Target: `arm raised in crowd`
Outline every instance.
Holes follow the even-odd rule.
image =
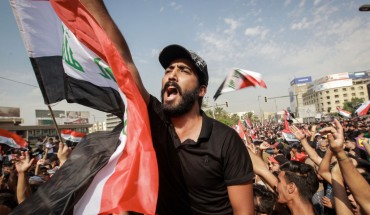
[[[352,210],[351,209],[351,205],[348,199],[346,191],[344,186],[344,182],[342,176],[339,166],[337,164],[332,168],[331,177],[332,185],[334,194],[335,208],[337,214],[353,214]],[[324,158],[323,163],[325,159],[326,158]]]
[[[59,146],[57,154],[57,156],[59,160],[59,167],[61,167],[63,165],[70,155],[72,151],[72,149],[65,143],[59,142]]]
[[[128,67],[129,70],[146,104],[149,104],[150,95],[149,94],[144,87],[140,76],[136,66],[133,60],[128,46],[123,36],[117,26],[114,22],[107,9],[104,4],[103,0],[82,0],[80,1],[95,19],[104,30],[117,49],[120,54]]]
[[[18,179],[16,192],[17,200],[19,204],[25,200],[25,199],[31,195],[31,189],[28,180],[28,171],[32,165],[34,159],[30,159],[29,152],[26,152],[21,154],[23,155],[16,160],[15,165],[15,166],[18,173]]]
[[[329,183],[332,184],[332,178],[330,170],[330,165],[333,154],[331,150],[327,150],[324,157],[323,158],[319,166],[318,173],[321,177]]]
[[[334,122],[335,128],[331,127],[326,127],[319,132],[324,132],[328,133],[328,137],[331,149],[336,157],[342,174],[345,182],[349,188],[354,198],[359,205],[366,214],[370,214],[370,204],[368,204],[370,197],[370,186],[360,173],[357,170],[351,161],[346,154],[343,147],[344,139],[343,128],[339,121],[335,119]]]
[[[295,136],[300,142],[303,147],[310,158],[316,165],[320,165],[322,159],[317,153],[314,148],[311,147],[308,142],[306,138],[306,135],[302,133],[302,131],[297,128],[297,127],[293,125],[289,127],[292,132]]]
[[[264,182],[268,184],[270,188],[274,188],[277,184],[278,180],[277,179],[269,170],[266,163],[262,160],[263,159],[254,153],[248,148],[252,163],[255,174],[259,176]]]

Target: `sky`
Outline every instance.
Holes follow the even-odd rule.
[[[269,0],[263,1],[221,0],[157,1],[143,0],[121,1],[105,1],[108,10],[125,37],[146,88],[153,96],[160,97],[161,79],[165,71],[158,62],[159,52],[168,44],[178,44],[196,52],[208,63],[209,83],[205,100],[210,106],[221,105],[228,101],[229,107],[222,106],[229,112],[259,111],[272,112],[286,109],[289,105],[289,98],[269,99],[265,103],[264,98],[288,96],[291,79],[310,75],[314,80],[329,74],[370,70],[370,12],[359,12],[358,8],[364,4],[370,4],[370,1],[356,0]],[[21,116],[24,120],[24,125],[36,124],[35,109],[47,109],[43,99],[8,1],[4,0],[0,2],[0,106],[13,107],[20,107]],[[256,87],[223,94],[214,102],[213,97],[217,89],[232,68],[239,68],[261,73],[268,89]],[[105,113],[74,104],[69,104],[63,101],[51,106],[54,110],[91,111],[90,121],[105,121]]]

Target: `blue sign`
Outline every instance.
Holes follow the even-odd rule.
[[[302,77],[293,79],[290,84],[292,85],[290,86],[294,85],[306,83],[311,83],[312,81],[312,77],[310,76],[306,76],[308,77]]]
[[[349,78],[352,79],[356,79],[365,78],[369,77],[368,71],[358,71],[360,72],[355,72],[349,73]]]

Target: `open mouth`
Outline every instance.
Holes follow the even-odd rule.
[[[175,99],[175,98],[177,95],[181,95],[181,89],[179,85],[177,83],[173,82],[167,82],[164,87],[162,91],[163,94],[162,95],[166,94],[166,99],[167,101]]]
[[[178,93],[178,92],[177,88],[173,86],[170,86],[166,89],[167,97],[172,97],[177,95]]]

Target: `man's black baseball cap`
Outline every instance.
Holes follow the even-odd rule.
[[[194,65],[197,69],[197,73],[200,85],[204,85],[207,86],[209,77],[208,74],[207,65],[205,61],[198,55],[196,53],[181,46],[176,44],[175,44],[167,46],[163,49],[159,55],[159,60],[162,66],[162,67],[166,69],[170,64],[173,61],[177,59],[186,59],[193,63]]]

